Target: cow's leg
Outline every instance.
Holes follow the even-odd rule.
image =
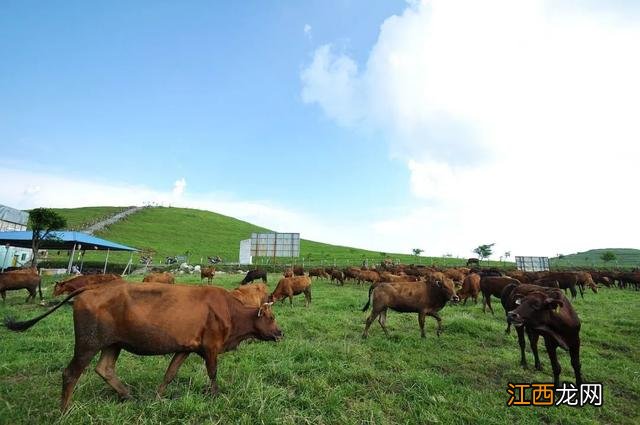
[[[158,397],[161,397],[169,383],[174,379],[179,369],[190,353],[188,352],[179,352],[174,355],[166,372],[164,376],[163,381],[157,389],[157,393]]]
[[[205,361],[208,375],[210,379],[210,392],[212,396],[216,396],[219,391],[217,383],[217,356],[218,352],[215,350],[208,350],[205,354]]]
[[[305,299],[305,307],[307,307],[310,305],[311,301],[311,292],[309,288],[308,288],[304,291]]]
[[[386,326],[386,319],[387,309],[385,309],[381,311],[379,317],[379,323],[383,330],[386,336],[388,337],[390,336],[388,330]]]
[[[1,290],[0,292],[0,296],[1,296],[4,303],[6,300],[6,292],[5,290]]]
[[[419,328],[420,326],[421,336],[422,338],[426,338],[425,330],[424,329],[426,314],[426,313],[422,311],[418,313]]]
[[[534,357],[534,366],[536,370],[542,370],[537,345],[539,337],[539,334],[531,329],[527,328],[526,330],[527,334]]]
[[[527,368],[527,363],[525,355],[525,347],[526,347],[524,335],[524,326],[515,326],[515,328],[517,333],[519,348],[520,346],[521,359],[520,363],[523,368]]]
[[[584,299],[584,289],[583,285],[578,285],[578,288],[582,299]]]
[[[25,303],[28,303],[30,300],[35,301],[36,297],[36,293],[35,289],[27,288],[27,289],[29,293],[28,297],[26,299]]]
[[[115,346],[110,346],[103,349],[99,360],[95,369],[96,373],[102,377],[119,395],[122,401],[123,400],[131,398],[129,391],[118,378],[115,372],[115,364],[120,353],[121,349]]]
[[[581,367],[579,355],[580,348],[578,343],[577,345],[570,347],[569,352],[571,359],[571,363],[574,370],[575,377],[576,381],[576,386],[580,387],[582,383]]]
[[[492,315],[495,315],[493,308],[492,310],[491,301],[491,294],[488,294],[487,298],[487,302],[486,302]]]
[[[487,295],[483,290],[482,294],[483,298],[482,303],[483,301],[483,313],[486,313],[487,299],[488,299]],[[490,295],[489,296],[490,298]]]
[[[85,350],[76,350],[73,358],[67,367],[63,372],[62,397],[61,400],[61,411],[64,412],[67,410],[74,388],[80,376],[97,352],[97,349],[89,349]]]
[[[466,304],[468,297],[465,297],[463,302],[463,306],[466,306]]]
[[[553,372],[554,379],[554,383],[555,387],[559,387],[559,379],[561,371],[561,367],[558,361],[557,356],[557,343],[550,337],[546,336],[544,337],[546,349],[550,360]]]
[[[443,331],[442,323],[442,319],[440,317],[437,312],[427,312],[426,314],[436,319],[437,323],[436,336],[437,334],[438,338]]]
[[[577,293],[575,286],[576,285],[573,285],[569,287],[572,297],[572,301],[574,301],[576,299]]]
[[[372,310],[372,311],[370,315],[366,320],[365,327],[362,337],[367,339],[368,335],[368,332],[369,328],[375,319],[380,315],[380,311]]]

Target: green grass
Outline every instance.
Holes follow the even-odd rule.
[[[208,381],[202,361],[195,355],[189,358],[163,399],[157,400],[154,392],[169,362],[169,356],[142,357],[123,352],[117,364],[118,375],[132,389],[133,401],[120,403],[111,389],[89,368],[79,381],[69,413],[61,417],[58,410],[62,370],[73,355],[72,307],[64,307],[22,334],[0,330],[0,422],[13,424],[52,423],[72,424],[87,423],[189,423],[358,424],[362,423],[525,424],[589,424],[593,423],[634,424],[640,421],[640,370],[637,363],[640,352],[640,318],[637,313],[640,292],[604,288],[597,294],[590,293],[573,303],[582,320],[582,367],[585,381],[604,383],[604,407],[506,407],[508,382],[551,382],[550,363],[540,342],[543,372],[521,369],[515,335],[504,336],[504,315],[498,306],[495,317],[481,312],[480,306],[448,306],[441,312],[446,330],[441,337],[435,337],[435,321],[427,319],[427,339],[420,339],[416,314],[388,313],[388,324],[392,337],[387,339],[376,322],[367,341],[360,338],[366,315],[360,311],[366,299],[367,288],[350,285],[338,288],[325,281],[314,281],[312,307],[304,308],[303,297],[296,297],[293,306],[278,304],[274,307],[279,325],[287,336],[280,343],[243,343],[237,351],[224,354],[219,363],[220,396],[213,399],[203,393]],[[25,320],[45,311],[42,307],[24,304],[25,294],[11,292],[5,305],[0,305],[0,316],[13,315]],[[559,351],[559,359],[563,369],[561,380],[574,380],[567,352]],[[215,283],[231,289],[242,278],[238,274],[215,277]],[[194,283],[199,278],[180,276],[178,281]],[[51,283],[45,284],[45,297],[51,296]],[[271,275],[271,289],[278,276]]]
[[[551,258],[551,264],[555,267],[609,267],[640,267],[640,250],[636,249],[614,248],[605,248],[603,249],[594,249],[587,251],[563,256],[562,258]],[[601,255],[608,250],[616,255],[616,259],[606,263],[601,259]]]
[[[54,208],[53,210],[64,217],[67,221],[67,229],[72,230],[80,230],[120,212],[124,211],[128,207],[114,207],[104,206],[102,207],[65,208]]]
[[[145,209],[131,215],[101,232],[97,236],[141,249],[154,251],[154,264],[163,261],[167,256],[182,255],[189,250],[191,263],[198,263],[210,256],[218,255],[230,262],[237,262],[240,240],[250,238],[252,232],[268,232],[269,230],[234,218],[207,211],[191,209],[158,207]],[[301,257],[299,263],[304,258],[305,265],[361,265],[366,258],[370,264],[378,263],[384,258],[389,258],[406,263],[447,266],[464,264],[465,260],[453,258],[421,257],[396,253],[384,253],[363,249],[334,245],[303,239],[301,243]],[[98,210],[113,207],[97,207],[72,209],[56,210],[71,221],[80,221],[83,214],[93,214]],[[88,251],[84,261],[104,261],[105,253]],[[118,253],[111,253],[110,262],[126,263],[130,254]],[[50,259],[68,261],[68,257],[52,255]],[[255,263],[260,264],[266,260],[258,258]],[[304,237],[304,229],[290,229],[300,231]],[[288,262],[288,258],[277,261]],[[486,264],[496,265],[496,262]]]

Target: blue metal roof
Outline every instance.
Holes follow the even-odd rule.
[[[89,250],[100,250],[127,251],[138,251],[137,249],[100,238],[82,232],[70,231],[55,231],[50,233],[53,235],[52,239],[43,240],[39,249],[72,249],[76,244],[76,249]],[[31,248],[32,236],[32,231],[8,231],[6,232],[0,232],[0,244],[18,247]]]

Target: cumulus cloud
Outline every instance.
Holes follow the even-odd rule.
[[[410,3],[402,14],[387,18],[365,64],[361,67],[348,55],[327,44],[317,48],[309,65],[301,73],[303,101],[318,105],[329,118],[355,131],[374,129],[389,140],[392,156],[405,162],[410,172],[409,184],[416,202],[438,208],[435,215],[419,205],[403,217],[393,217],[374,226],[379,232],[388,233],[390,244],[399,244],[420,232],[434,248],[433,255],[450,250],[465,255],[476,244],[497,240],[516,253],[546,254],[605,246],[634,246],[640,233],[630,230],[632,208],[607,209],[593,199],[602,195],[610,199],[628,199],[630,181],[635,181],[633,161],[640,153],[640,120],[637,115],[640,105],[640,57],[634,53],[640,41],[640,28],[626,19],[615,19],[625,11],[594,11],[563,2],[490,0],[434,0]],[[467,232],[463,240],[450,236],[462,231]]]
[[[179,197],[183,195],[185,188],[187,184],[185,178],[183,177],[175,182],[173,188],[172,192],[175,196]]]

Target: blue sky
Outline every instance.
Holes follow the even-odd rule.
[[[522,1],[435,0],[428,2],[342,0],[293,2],[51,2],[7,1],[0,10],[0,170],[0,202],[24,209],[39,206],[127,205],[151,202],[214,210],[281,231],[300,231],[303,237],[391,252],[421,247],[430,255],[454,254],[467,257],[478,244],[496,242],[497,249],[525,255],[545,255],[604,247],[634,247],[640,234],[628,228],[634,218],[625,210],[614,216],[605,206],[576,207],[604,189],[612,198],[626,196],[625,181],[634,181],[632,158],[637,157],[640,64],[634,53],[640,41],[640,8],[634,2]],[[583,229],[599,222],[614,223],[586,235]]]

